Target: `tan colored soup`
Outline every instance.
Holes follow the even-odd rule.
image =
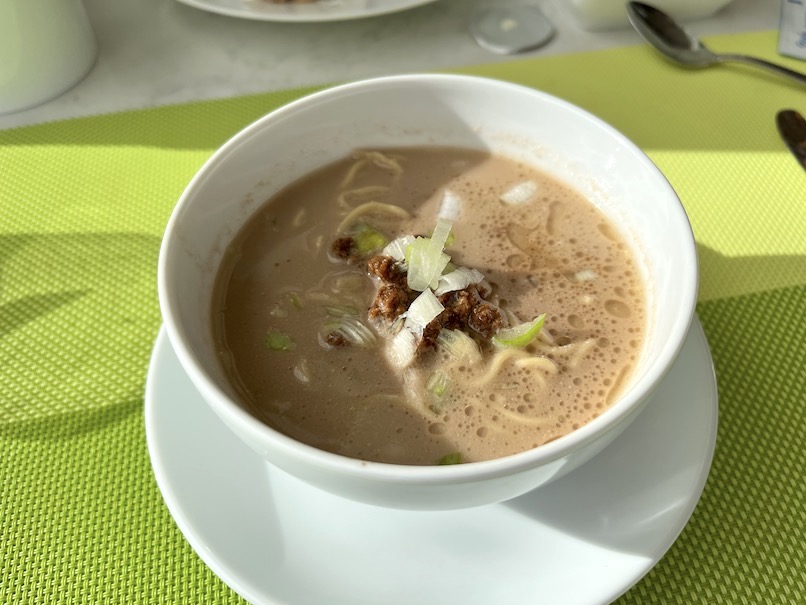
[[[644,336],[646,308],[644,286],[630,248],[603,214],[572,188],[522,163],[472,150],[423,147],[360,152],[308,175],[280,192],[251,219],[228,249],[216,285],[214,334],[223,364],[250,411],[270,425],[300,441],[325,450],[365,460],[417,465],[485,460],[517,453],[547,443],[591,421],[612,403],[639,356]],[[480,270],[489,286],[486,296],[511,326],[547,314],[540,335],[525,347],[500,348],[468,329],[482,358],[457,358],[440,345],[420,355],[406,369],[393,369],[386,354],[394,327],[366,316],[379,284],[368,275],[366,259],[348,262],[332,258],[331,243],[339,237],[337,230],[351,210],[371,201],[403,207],[411,215],[406,219],[383,212],[370,212],[357,221],[384,233],[390,240],[405,234],[431,235],[447,189],[459,200],[460,213],[453,222],[452,237],[445,249],[454,264]],[[328,346],[326,335],[344,314],[352,314],[378,341],[367,346]],[[536,185],[536,192],[524,203],[508,204],[498,198],[524,181]]]

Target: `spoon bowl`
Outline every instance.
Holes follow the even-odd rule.
[[[699,40],[691,36],[668,14],[650,5],[638,2],[629,2],[627,6],[627,14],[632,25],[645,40],[667,57],[674,61],[686,66],[697,67],[706,67],[718,63],[718,57],[712,52]]]
[[[687,67],[701,68],[729,61],[749,64],[792,79],[802,84],[806,84],[806,75],[787,68],[758,58],[735,54],[717,54],[708,49],[702,42],[685,31],[671,16],[651,5],[635,1],[627,3],[627,13],[629,21],[640,35],[651,45],[665,56],[675,62]]]

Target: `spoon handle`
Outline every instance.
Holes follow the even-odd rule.
[[[799,112],[791,109],[782,109],[776,115],[776,123],[781,137],[794,156],[803,167],[806,168],[806,121]]]
[[[758,58],[734,54],[720,54],[717,58],[721,61],[734,61],[752,65],[761,68],[768,70],[783,76],[788,77],[802,84],[806,85],[806,74],[801,73],[771,62]]]

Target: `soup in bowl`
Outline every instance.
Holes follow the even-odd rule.
[[[696,250],[687,217],[674,191],[652,162],[621,134],[590,114],[548,94],[502,82],[463,76],[423,75],[381,78],[329,89],[285,106],[245,128],[213,155],[185,190],[167,227],[159,264],[159,295],[167,332],[184,368],[213,411],[248,445],[271,464],[327,491],[369,504],[412,509],[451,509],[489,504],[518,496],[569,472],[609,445],[639,413],[679,353],[693,315],[697,286]]]

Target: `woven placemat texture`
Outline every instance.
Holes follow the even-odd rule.
[[[0,573],[0,603],[235,603],[241,600],[200,561],[174,525],[154,481],[146,448],[142,410],[145,375],[160,320],[156,291],[156,261],[162,232],[175,202],[194,173],[221,143],[257,117],[310,91],[298,90],[116,114],[0,131]],[[690,72],[668,64],[644,46],[568,56],[537,58],[456,70],[526,84],[567,99],[610,122],[650,154],[679,193],[691,219],[700,251],[701,288],[698,312],[712,348],[720,389],[720,426],[712,472],[694,516],[669,552],[619,603],[806,603],[806,443],[803,412],[806,400],[806,175],[777,138],[773,115],[784,106],[806,111],[803,88],[739,65]],[[776,56],[774,31],[710,38],[713,49],[743,51],[804,69],[806,64]]]

